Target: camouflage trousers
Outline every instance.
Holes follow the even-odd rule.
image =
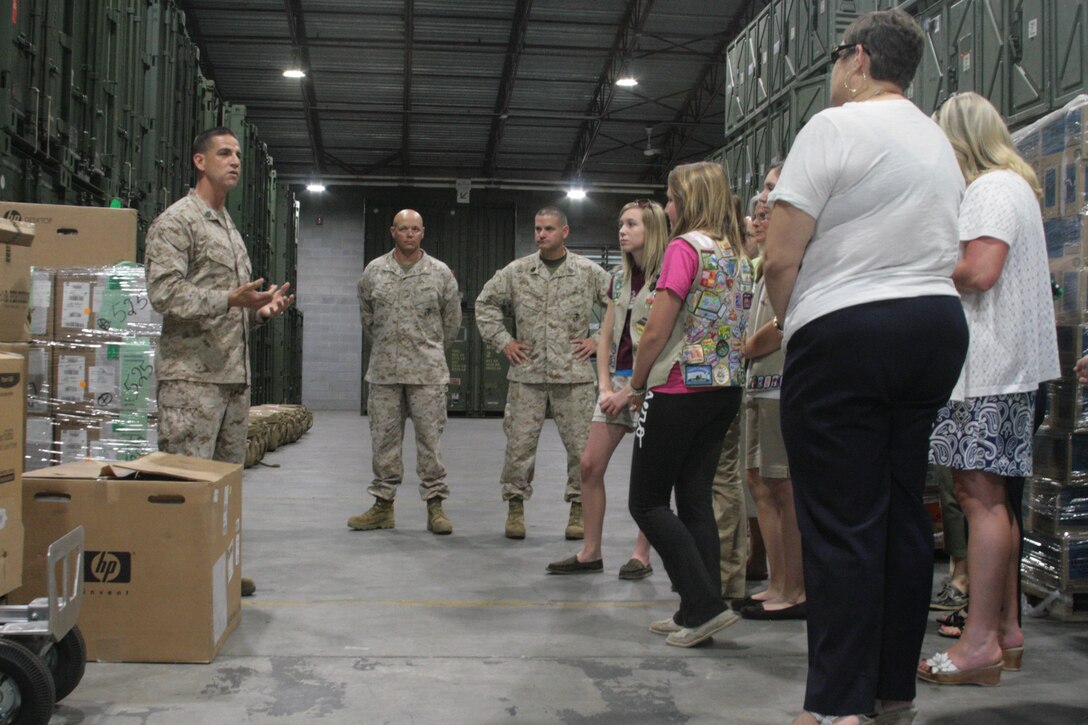
[[[747,550],[747,525],[745,492],[742,475],[741,452],[741,430],[743,426],[744,410],[743,406],[727,430],[712,486],[712,502],[720,540],[720,566],[723,597],[742,599],[745,595],[745,585]]]
[[[535,384],[510,381],[508,390],[503,426],[507,439],[503,469],[500,478],[503,500],[531,498],[538,441],[545,419],[547,403],[551,404],[552,413],[567,455],[567,480],[564,496],[564,501],[581,503],[580,464],[597,398],[597,386],[593,383],[555,384]]]
[[[441,460],[440,441],[447,419],[446,385],[402,385],[370,384],[367,405],[372,444],[372,464],[374,479],[367,491],[377,498],[392,501],[403,478],[402,450],[405,423],[408,418],[412,419],[416,442],[417,460],[416,472],[420,479],[419,492],[424,501],[433,498],[446,499],[450,493],[446,480],[447,471]]]
[[[204,383],[176,380],[158,382],[159,433],[158,440],[159,450],[175,454],[240,464],[245,462],[250,396],[249,386],[245,384],[226,384]]]

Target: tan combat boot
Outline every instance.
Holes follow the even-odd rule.
[[[565,538],[569,540],[580,540],[584,538],[584,522],[582,504],[578,502],[571,502],[569,517],[565,532]]]
[[[524,539],[526,535],[523,500],[519,499],[510,499],[508,503],[509,506],[508,515],[505,527],[505,537],[513,539]]]
[[[427,529],[437,535],[442,535],[451,534],[453,530],[452,523],[444,513],[441,498],[436,497],[427,500],[427,512],[428,516]]]
[[[353,529],[360,530],[393,529],[395,524],[393,501],[376,498],[373,506],[367,512],[348,518],[348,526]]]

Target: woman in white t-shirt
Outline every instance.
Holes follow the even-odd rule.
[[[939,684],[998,684],[1003,668],[1019,670],[1024,638],[1019,623],[1017,585],[1020,531],[1008,499],[1007,478],[1031,476],[1035,393],[1039,383],[1060,376],[1048,264],[1036,175],[1016,151],[1001,116],[988,100],[972,92],[951,97],[939,111],[938,122],[951,142],[968,187],[960,209],[959,226],[962,254],[953,274],[967,316],[971,339],[961,385],[938,415],[931,439],[931,461],[952,468],[956,493],[968,521],[968,568],[971,584],[970,617],[958,643],[919,664],[919,678]]]
[[[804,712],[794,723],[856,725],[872,712],[879,723],[909,723],[913,717],[917,662],[926,626],[932,580],[933,528],[922,502],[932,422],[954,387],[967,350],[967,327],[951,276],[958,254],[957,215],[964,184],[949,143],[935,123],[903,96],[921,59],[925,37],[908,14],[894,10],[870,13],[851,23],[831,57],[831,107],[815,116],[797,135],[773,194],[764,268],[768,296],[784,334],[785,361],[779,406],[802,542],[808,625],[809,669]]]

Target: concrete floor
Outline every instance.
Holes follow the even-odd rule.
[[[561,502],[564,456],[554,425],[547,423],[541,442],[535,496],[527,505],[528,538],[518,543],[502,537],[505,512],[497,484],[505,444],[499,419],[451,419],[443,442],[453,495],[446,507],[456,529],[451,537],[436,537],[425,531],[425,508],[411,483],[399,496],[395,531],[351,532],[345,518],[369,506],[370,448],[366,419],[348,412],[317,413],[314,428],[297,443],[282,448],[246,474],[244,500],[244,571],[258,582],[258,595],[244,602],[242,622],[212,665],[89,664],[81,686],[58,708],[53,722],[157,725],[203,723],[564,723],[568,724],[787,723],[801,708],[806,668],[805,624],[740,622],[716,637],[712,646],[688,650],[670,647],[646,625],[673,612],[676,599],[658,560],[652,577],[639,582],[621,582],[615,574],[629,553],[635,532],[624,505],[631,439],[616,454],[608,480],[613,502],[605,524],[605,573],[575,577],[547,576],[544,565],[577,549],[562,536],[567,507]],[[1088,723],[1088,626],[1035,618],[1026,622],[1027,648],[1024,672],[1006,674],[998,688],[942,688],[919,683],[919,724]],[[951,643],[931,633],[924,644],[927,654]],[[414,445],[406,453],[406,470],[414,471]]]

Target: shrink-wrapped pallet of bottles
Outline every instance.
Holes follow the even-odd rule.
[[[1054,298],[1062,378],[1045,384],[1047,414],[1035,440],[1034,473],[1024,489],[1024,553],[1021,564],[1024,592],[1044,599],[1051,614],[1064,619],[1088,620],[1088,406],[1088,387],[1078,382],[1073,369],[1078,359],[1088,354],[1088,150],[1088,96],[1082,96],[1013,135],[1019,151],[1037,173],[1042,191],[1041,205]]]

